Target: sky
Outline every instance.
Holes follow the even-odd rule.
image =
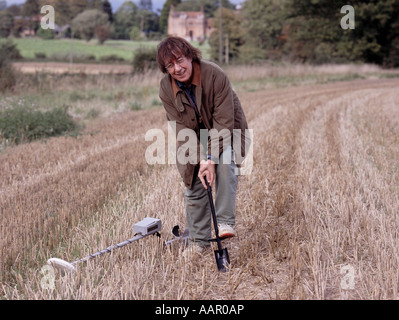
[[[157,12],[158,9],[162,9],[163,5],[166,0],[152,0],[153,7],[153,11]],[[114,12],[115,11],[119,8],[119,6],[122,4],[127,0],[109,0],[112,6]],[[25,3],[25,0],[6,0],[8,6],[14,4],[21,4]],[[244,1],[242,0],[230,0],[231,3],[236,4],[237,4]],[[133,0],[133,2],[138,3],[139,1],[137,0]]]

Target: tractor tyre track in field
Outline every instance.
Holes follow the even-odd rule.
[[[77,138],[63,137],[50,139],[45,142],[36,142],[8,149],[1,154],[1,190],[0,194],[2,243],[0,252],[4,258],[3,273],[7,267],[19,265],[33,259],[20,255],[20,247],[31,248],[36,246],[38,251],[50,250],[69,235],[68,231],[81,220],[94,213],[97,207],[110,195],[114,194],[126,180],[137,175],[146,174],[147,168],[144,157],[146,143],[144,138],[145,130],[144,124],[149,122],[162,127],[162,117],[153,119],[149,110],[125,115],[118,115],[110,118],[91,127],[90,131]]]
[[[383,81],[364,81],[353,83],[341,83],[317,86],[316,90],[308,88],[281,89],[279,93],[268,96],[266,92],[253,94],[259,102],[256,108],[249,108],[250,127],[255,131],[255,167],[252,175],[246,178],[240,190],[250,189],[253,201],[252,213],[260,217],[251,217],[252,221],[241,234],[245,233],[249,243],[260,242],[256,250],[246,250],[246,252],[262,252],[265,256],[263,262],[259,262],[259,257],[251,257],[259,270],[251,271],[267,289],[260,295],[265,298],[290,298],[307,297],[310,289],[314,298],[338,297],[343,291],[327,288],[320,277],[322,273],[314,274],[313,270],[323,270],[322,266],[316,269],[317,263],[321,263],[313,249],[321,249],[314,245],[313,230],[309,230],[309,215],[313,218],[318,215],[311,211],[305,215],[308,206],[303,204],[303,200],[315,201],[302,195],[303,186],[313,187],[309,183],[319,164],[325,157],[324,168],[333,173],[341,170],[342,138],[340,134],[342,122],[345,117],[343,106],[357,100],[357,95],[363,95],[366,101],[374,95],[364,94],[370,91],[377,92],[388,85],[392,88],[386,90],[391,93],[397,82]],[[347,172],[341,172],[340,179],[345,182]],[[254,102],[254,98],[245,97],[244,101],[248,100]],[[261,172],[257,173],[256,166],[261,168]],[[336,274],[334,286],[339,278]],[[280,283],[277,288],[273,283]],[[319,220],[313,223],[319,225]],[[331,281],[332,277],[325,277]],[[252,231],[262,229],[258,232]]]

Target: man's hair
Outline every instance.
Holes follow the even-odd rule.
[[[192,46],[189,42],[182,38],[173,36],[169,36],[158,45],[157,60],[159,69],[164,73],[167,73],[166,67],[166,63],[175,60],[181,56],[186,56],[184,57],[194,60],[192,61],[200,62],[202,54],[200,50]]]

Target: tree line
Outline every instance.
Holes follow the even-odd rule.
[[[260,60],[283,60],[313,64],[359,62],[371,63],[381,65],[385,67],[399,67],[399,0],[339,0],[335,1],[327,0],[245,0],[241,14],[232,15],[227,12],[221,15],[229,18],[223,21],[223,33],[230,38],[230,43],[229,55],[242,61],[249,62]],[[341,13],[341,8],[348,4],[352,6],[354,13],[354,29],[343,29],[340,21],[345,18],[345,14]],[[216,58],[216,51],[212,57]]]
[[[72,26],[63,35],[69,37],[73,31],[74,36],[88,40],[95,37],[101,42],[108,38],[119,39],[146,39],[159,40],[168,34],[167,28],[169,12],[172,5],[179,11],[198,11],[203,8],[207,18],[212,18],[212,24],[215,30],[209,38],[212,59],[217,60],[219,52],[219,35],[220,9],[222,12],[223,54],[227,61],[249,62],[271,60],[276,61],[285,60],[312,64],[358,62],[374,63],[388,67],[399,67],[399,0],[339,0],[335,1],[325,0],[244,0],[239,10],[228,0],[222,0],[222,8],[219,8],[219,0],[166,0],[159,13],[153,12],[151,0],[125,1],[114,13],[109,0],[27,0],[23,6],[6,6],[4,0],[0,0],[0,37],[5,37],[12,33],[16,35],[21,28],[22,21],[17,23],[16,16],[31,17],[39,12],[42,3],[53,5],[56,13],[56,24]],[[350,4],[354,10],[355,29],[343,29],[340,22],[343,17],[341,7]],[[30,21],[32,28],[40,31],[37,21]]]
[[[34,34],[47,38],[53,38],[58,32],[60,37],[73,37],[89,40],[96,37],[101,43],[108,39],[128,39],[137,40],[143,38],[148,39],[160,37],[159,22],[159,15],[152,11],[152,0],[139,0],[137,4],[132,1],[125,1],[115,13],[109,0],[26,0],[24,4],[7,6],[5,0],[0,0],[0,37],[7,37],[11,35],[18,37],[24,29],[31,28]],[[55,11],[55,20],[57,27],[57,31],[49,30],[43,30],[40,26],[40,8],[45,5],[50,5],[54,7]]]

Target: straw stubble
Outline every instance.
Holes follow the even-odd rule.
[[[231,271],[226,274],[217,272],[212,249],[187,262],[179,250],[164,248],[162,243],[172,237],[171,231],[174,225],[185,226],[183,185],[175,167],[167,165],[147,166],[144,157],[146,146],[144,136],[147,129],[158,128],[167,131],[163,109],[133,112],[109,117],[97,122],[89,131],[98,133],[75,138],[61,137],[11,148],[0,154],[1,216],[1,262],[2,295],[9,299],[335,299],[393,299],[398,298],[398,193],[399,178],[398,79],[375,81],[371,80],[266,90],[240,93],[250,128],[254,129],[254,165],[251,175],[240,177],[237,199],[237,237],[223,243],[228,248],[231,261]],[[80,258],[131,237],[134,224],[147,216],[161,219],[163,226],[161,238],[149,237],[109,254],[80,265],[77,276],[56,276],[54,290],[43,289],[40,269],[51,255],[70,261]]]

